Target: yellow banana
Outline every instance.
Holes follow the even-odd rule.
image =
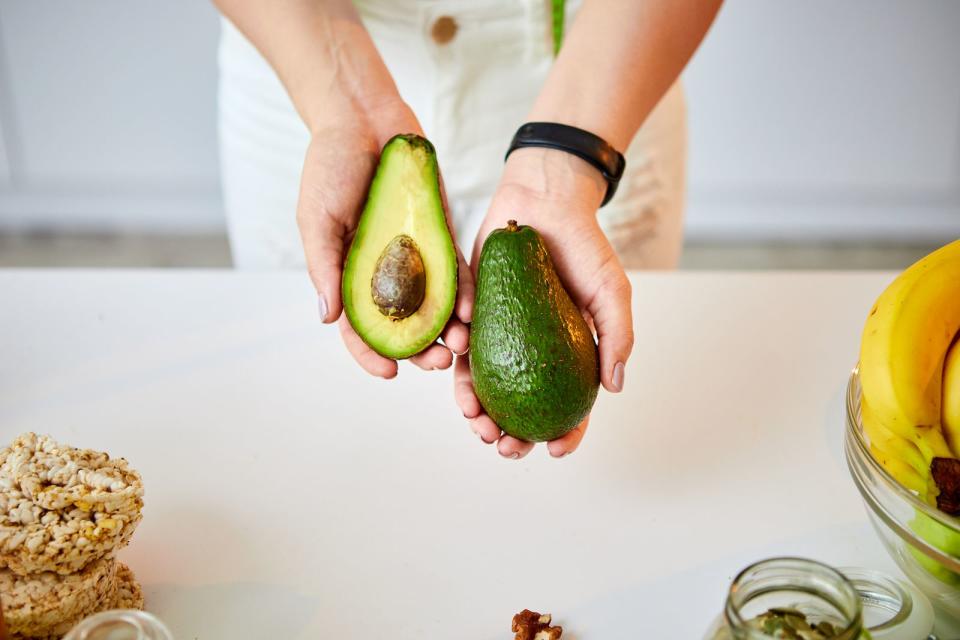
[[[929,469],[932,458],[922,453],[915,443],[889,431],[875,416],[867,403],[861,400],[861,413],[864,430],[869,438],[872,447],[883,452],[886,456],[898,459],[907,464],[923,477],[929,476]]]
[[[881,294],[867,318],[861,343],[860,366],[864,426],[874,445],[873,451],[903,464],[888,463],[887,468],[898,468],[900,476],[907,477],[915,488],[922,484],[908,475],[901,468],[906,466],[918,473],[926,492],[916,489],[927,500],[937,497],[937,489],[931,480],[930,464],[935,457],[954,458],[941,425],[942,381],[946,353],[960,326],[960,239],[939,249],[908,268]],[[917,452],[922,458],[924,468],[918,468]],[[907,447],[893,435],[914,446]]]
[[[880,449],[871,442],[870,449],[873,456],[890,474],[895,479],[906,488],[916,492],[925,499],[928,494],[928,487],[926,479],[910,465]]]
[[[944,432],[955,455],[960,449],[960,337],[957,337],[949,350],[945,359],[942,382],[943,391],[941,417]]]

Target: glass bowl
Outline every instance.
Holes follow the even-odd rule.
[[[920,499],[916,494],[899,483],[874,459],[869,449],[869,439],[864,432],[861,417],[860,405],[861,389],[858,369],[854,369],[847,385],[846,404],[845,455],[852,478],[864,501],[869,519],[886,549],[907,577],[930,600],[934,607],[954,620],[960,620],[960,520],[945,514]]]

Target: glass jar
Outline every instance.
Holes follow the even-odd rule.
[[[799,612],[810,625],[827,624],[834,628],[836,640],[859,640],[862,636],[863,625],[861,600],[853,584],[835,569],[821,563],[806,559],[785,557],[760,561],[745,568],[730,584],[723,614],[715,622],[704,640],[760,640],[789,637],[758,629],[754,620],[772,610],[793,610]]]
[[[66,635],[62,640],[173,640],[173,636],[167,627],[157,618],[151,614],[137,610],[110,610],[93,615],[83,620]]]
[[[832,627],[832,639],[849,640],[871,638],[875,640],[935,640],[931,634],[934,621],[933,609],[928,599],[913,586],[872,570],[855,568],[836,569],[815,561],[799,558],[774,558],[750,565],[735,578],[729,589],[724,611],[714,622],[704,640],[757,640],[797,636],[758,629],[755,620],[772,609],[781,612],[792,610],[798,612],[798,618],[811,625],[826,622]],[[775,629],[777,625],[768,623],[767,629]]]

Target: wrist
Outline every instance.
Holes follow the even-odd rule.
[[[527,147],[514,150],[507,159],[500,187],[519,192],[532,199],[556,204],[565,210],[595,214],[606,194],[607,184],[601,172],[584,160],[565,151],[541,147]]]
[[[423,134],[416,117],[410,108],[398,94],[380,96],[374,99],[356,99],[334,100],[313,117],[303,117],[312,137],[324,136],[332,130],[353,132],[355,136],[373,138],[380,147],[395,135],[407,133]]]

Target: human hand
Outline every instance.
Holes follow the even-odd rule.
[[[417,119],[407,105],[397,101],[363,117],[352,114],[350,120],[325,123],[314,131],[305,157],[297,213],[297,221],[303,243],[309,274],[319,296],[319,310],[322,321],[328,324],[337,321],[344,344],[357,362],[370,374],[389,379],[397,375],[397,361],[379,355],[362,340],[342,313],[341,286],[343,263],[364,206],[368,188],[377,166],[381,150],[386,142],[396,134],[409,133],[423,134]],[[472,311],[473,289],[472,275],[458,249],[459,270],[457,299],[453,314],[441,335],[443,343],[437,342],[409,360],[424,370],[450,368],[454,354],[464,353],[468,348],[468,331],[464,323],[469,322]]]
[[[596,212],[605,194],[606,184],[597,170],[578,158],[561,151],[525,147],[510,155],[499,187],[476,239],[471,261],[475,276],[482,244],[492,230],[504,227],[510,219],[535,228],[543,238],[561,280],[573,300],[596,331],[599,341],[601,383],[610,392],[620,392],[623,386],[624,368],[633,346],[631,286],[613,249],[596,220]],[[505,434],[484,411],[474,391],[467,356],[458,356],[455,370],[455,398],[472,429],[487,444],[497,443],[498,453],[507,458],[523,458],[534,445]],[[548,453],[557,458],[576,451],[588,425],[589,416],[565,436],[547,443]]]

